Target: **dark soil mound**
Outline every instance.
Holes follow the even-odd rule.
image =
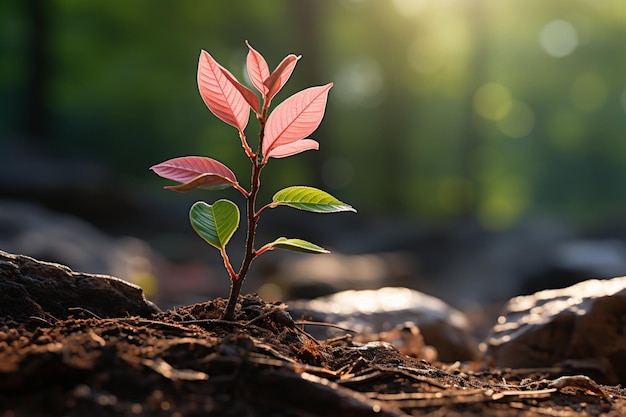
[[[615,416],[626,415],[626,392],[621,387],[600,386],[585,376],[563,377],[555,369],[511,370],[489,368],[486,363],[432,363],[402,354],[390,344],[379,342],[356,344],[348,336],[331,340],[318,341],[304,333],[288,314],[283,303],[268,304],[252,294],[241,298],[233,322],[219,320],[226,303],[221,299],[182,307],[172,311],[160,312],[148,303],[142,304],[143,296],[140,291],[125,302],[98,295],[109,286],[76,294],[85,282],[55,293],[53,304],[40,303],[28,290],[29,283],[14,277],[27,275],[21,265],[35,260],[4,256],[4,269],[9,263],[14,273],[1,275],[2,286],[21,285],[16,293],[0,292],[2,311],[0,318],[0,415],[4,417],[25,416],[363,416],[439,415],[452,416]],[[28,303],[5,303],[15,297],[28,299]],[[65,276],[69,281],[82,280],[69,270]]]

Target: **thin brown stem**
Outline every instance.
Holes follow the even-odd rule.
[[[238,191],[246,198],[250,197],[248,191],[244,189],[244,188],[240,186],[236,183],[232,186]]]
[[[227,270],[229,274],[231,281],[238,279],[238,275],[237,274],[234,270],[225,249],[220,249],[220,253],[222,257],[225,267]]]
[[[231,321],[233,320],[236,305],[243,281],[242,279],[238,278],[231,281],[231,285],[229,298],[227,306],[222,316],[222,320]]]
[[[262,207],[255,213],[255,217],[258,219],[259,218],[261,213],[265,210],[269,208],[271,208],[275,207],[274,203],[270,203],[268,204],[267,204]]]
[[[250,193],[246,196],[247,204],[247,231],[244,258],[239,271],[236,275],[231,274],[231,286],[229,298],[227,306],[222,316],[222,320],[233,320],[236,306],[243,282],[251,264],[257,255],[254,246],[254,242],[258,221],[255,209],[256,200],[261,184],[260,177],[264,164],[259,157],[262,147],[262,141],[264,136],[265,120],[265,110],[259,118],[260,125],[259,140],[259,152],[256,154],[249,155],[252,163],[251,184]]]

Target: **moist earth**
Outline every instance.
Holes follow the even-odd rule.
[[[144,299],[140,289],[89,276],[20,256],[2,253],[0,257],[0,281],[11,286],[12,292],[3,291],[0,319],[0,416],[283,416],[599,416],[626,416],[626,391],[619,385],[601,385],[586,375],[569,375],[566,368],[505,369],[496,367],[487,360],[438,362],[420,355],[406,356],[388,342],[357,343],[350,333],[330,340],[318,340],[303,331],[298,320],[293,320],[284,303],[267,303],[254,294],[240,297],[233,322],[220,319],[226,300],[216,299],[163,312]],[[48,296],[28,288],[40,286],[45,273],[52,273],[56,280],[72,284],[67,288],[51,288]]]

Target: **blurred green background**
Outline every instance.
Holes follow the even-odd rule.
[[[147,170],[152,165],[169,158],[191,154],[211,156],[230,166],[244,185],[250,172],[235,130],[215,118],[202,103],[195,81],[199,50],[205,49],[243,81],[247,40],[264,55],[272,69],[289,53],[302,54],[293,76],[273,104],[306,87],[334,82],[323,123],[312,137],[320,142],[320,150],[272,162],[264,172],[264,199],[285,185],[302,184],[317,185],[356,207],[363,216],[402,216],[422,223],[443,224],[462,218],[474,218],[487,230],[504,230],[529,215],[551,215],[583,229],[622,222],[626,204],[626,2],[615,0],[360,0],[176,1],[154,0],[11,0],[0,2],[0,147],[17,140],[62,156],[97,161],[130,183],[161,192],[163,181]],[[256,136],[254,120],[247,130],[250,139]]]

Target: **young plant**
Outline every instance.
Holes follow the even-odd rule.
[[[261,172],[271,158],[283,158],[308,150],[318,150],[319,144],[315,140],[307,138],[319,125],[323,117],[328,94],[332,83],[303,90],[286,99],[269,113],[271,101],[286,83],[300,57],[290,54],[270,73],[265,58],[246,42],[248,49],[246,64],[250,80],[261,96],[261,101],[256,93],[242,84],[227,70],[215,61],[211,55],[203,50],[200,55],[197,78],[200,94],[205,104],[214,115],[237,130],[244,151],[251,162],[251,179],[249,191],[240,185],[234,173],[226,166],[217,160],[200,156],[190,156],[171,159],[150,168],[159,176],[181,183],[165,188],[183,192],[198,188],[214,190],[232,186],[246,199],[247,229],[244,255],[240,268],[236,271],[227,255],[226,246],[239,225],[240,213],[237,204],[223,198],[211,204],[199,201],[192,205],[189,215],[192,227],[200,237],[219,251],[231,281],[230,295],[222,319],[232,320],[242,284],[253,260],[264,252],[278,248],[310,253],[329,253],[324,248],[301,239],[281,237],[255,250],[255,237],[260,215],[264,210],[284,206],[317,213],[327,213],[357,210],[321,190],[306,186],[292,186],[278,191],[269,202],[257,210],[256,201],[261,183]],[[248,123],[251,109],[259,122],[258,145],[255,151],[249,146],[244,131]]]

